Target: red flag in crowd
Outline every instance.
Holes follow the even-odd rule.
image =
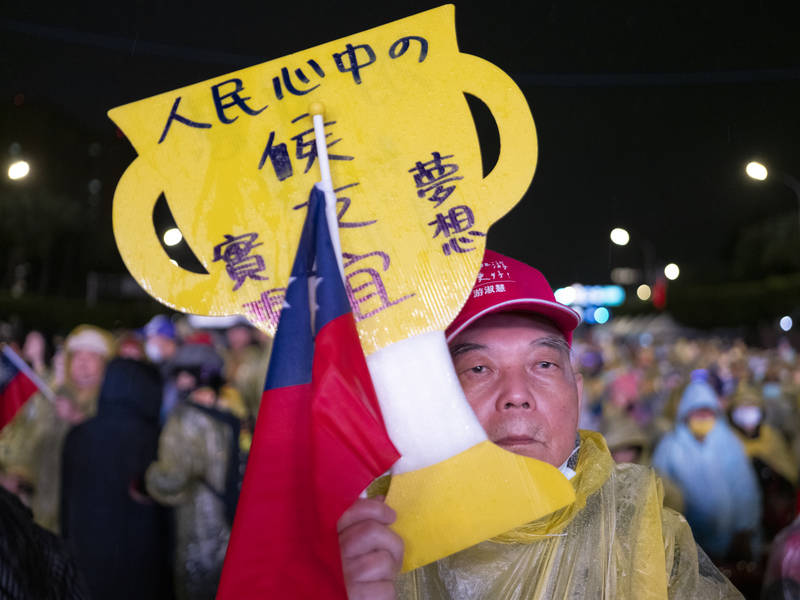
[[[26,401],[38,391],[36,384],[17,366],[10,356],[14,352],[4,345],[0,354],[0,430],[10,422]],[[17,360],[22,360],[14,355]]]
[[[264,392],[218,594],[220,600],[238,600],[259,598],[346,599],[336,525],[340,517],[372,480],[384,473],[399,457],[386,432],[332,246],[324,212],[324,195],[315,187],[309,200],[308,211],[274,345]]]

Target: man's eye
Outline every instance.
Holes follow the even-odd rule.
[[[486,368],[487,367],[481,366],[477,366],[470,369],[470,371],[474,373],[481,373],[485,372]]]
[[[554,363],[552,363],[545,361],[541,361],[538,363],[541,368],[546,369],[550,368],[554,366]]]

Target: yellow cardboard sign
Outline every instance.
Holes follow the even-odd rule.
[[[120,253],[133,276],[152,296],[178,311],[207,315],[243,315],[262,330],[274,334],[305,214],[304,205],[319,174],[312,120],[307,114],[310,102],[323,102],[333,184],[336,191],[347,290],[356,317],[363,348],[367,354],[415,334],[446,328],[464,304],[480,267],[487,229],[519,201],[532,180],[537,154],[535,127],[522,92],[506,74],[482,59],[458,52],[452,4],[326,44],[111,110],[108,114],[128,137],[139,155],[121,178],[114,200],[114,228]],[[209,274],[195,274],[171,263],[156,236],[152,222],[153,205],[163,192],[180,231]],[[483,178],[478,139],[464,92],[480,98],[492,111],[499,129],[502,150],[495,169]]]

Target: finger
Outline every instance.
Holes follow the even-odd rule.
[[[352,582],[389,581],[394,581],[399,573],[402,565],[390,551],[386,550],[379,550],[360,555],[343,562],[343,569],[346,580]]]
[[[348,559],[379,550],[388,550],[396,561],[402,563],[404,544],[400,536],[385,525],[373,520],[365,520],[354,524],[339,533],[339,539],[342,559]]]
[[[367,520],[373,520],[387,525],[393,523],[396,519],[396,512],[381,501],[376,499],[359,499],[342,515],[337,524],[337,531],[340,532],[356,522]]]

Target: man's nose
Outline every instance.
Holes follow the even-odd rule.
[[[497,410],[523,409],[527,410],[535,408],[535,401],[527,372],[519,369],[510,369],[503,372],[499,383],[500,389],[496,406]]]

